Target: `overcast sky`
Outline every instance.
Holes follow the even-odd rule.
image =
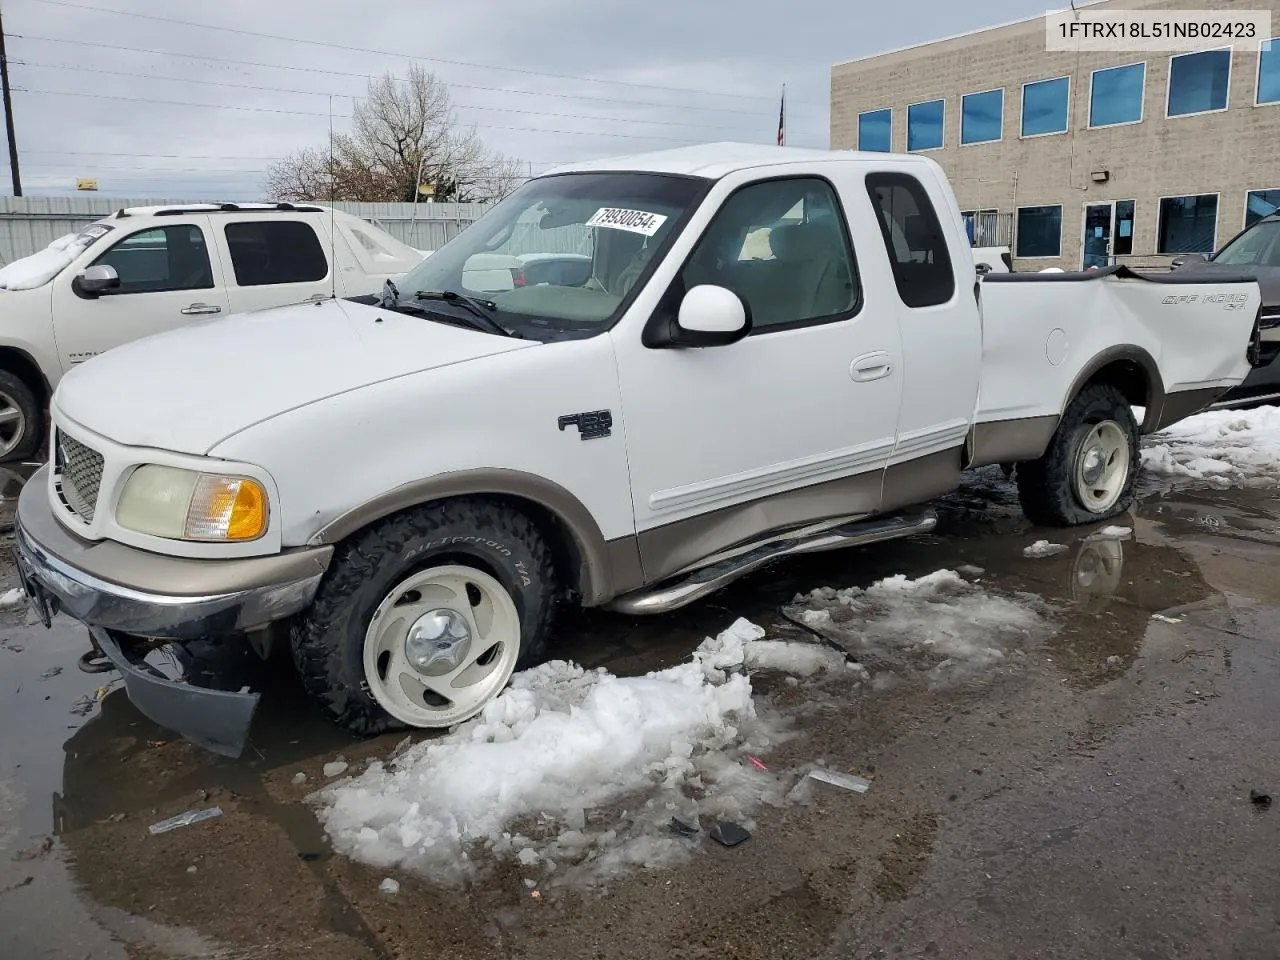
[[[475,125],[489,145],[528,164],[534,174],[558,162],[714,140],[774,142],[781,84],[787,83],[789,145],[827,147],[830,67],[836,62],[1044,12],[1047,6],[1030,0],[846,2],[831,0],[521,0],[382,0],[358,4],[333,0],[17,0],[3,2],[25,194],[74,193],[75,177],[95,177],[102,196],[258,200],[268,161],[305,145],[324,146],[332,93],[335,128],[342,130],[371,73],[402,72],[416,58],[448,84],[461,122]],[[0,153],[0,193],[11,191]],[[212,28],[276,35],[272,39]]]

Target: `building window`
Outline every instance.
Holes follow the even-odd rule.
[[[1245,227],[1247,228],[1257,221],[1273,214],[1280,210],[1280,189],[1266,189],[1249,191],[1246,197],[1246,206]]]
[[[1257,104],[1280,103],[1280,37],[1270,40],[1270,49],[1260,49],[1257,83]]]
[[[969,144],[998,141],[1002,138],[1003,104],[1003,89],[997,89],[978,93],[963,95],[962,102],[961,131],[960,135],[962,144]]]
[[[1189,53],[1171,57],[1167,101],[1167,116],[1174,117],[1226,109],[1231,69],[1231,49]]]
[[[862,151],[879,152],[891,152],[892,109],[883,109],[859,114],[858,121],[858,149]]]
[[[943,144],[944,101],[939,99],[921,103],[913,104],[908,107],[907,126],[907,142],[908,150],[924,150],[941,148]]]
[[[1094,71],[1091,76],[1090,107],[1089,123],[1091,127],[1099,127],[1138,122],[1142,119],[1145,78],[1145,62]]]
[[[1062,77],[1029,83],[1023,86],[1021,137],[1028,137],[1067,132],[1068,127],[1069,78]]]
[[[1133,234],[1135,207],[1135,202],[1131,200],[1116,201],[1114,214],[1115,222],[1115,235],[1112,241],[1113,253],[1117,256],[1131,255],[1133,248]]]
[[[1161,198],[1159,208],[1156,253],[1161,254],[1206,253],[1213,252],[1215,243],[1218,201],[1217,194]]]
[[[1060,204],[1017,208],[1017,231],[1015,255],[1020,258],[1054,258],[1060,256],[1061,246],[1062,208]]]

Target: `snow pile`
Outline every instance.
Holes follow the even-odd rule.
[[[1128,540],[1132,535],[1132,528],[1121,526],[1109,525],[1089,536],[1088,539],[1093,540]]]
[[[708,827],[707,818],[746,821],[760,802],[781,803],[783,794],[778,779],[747,761],[788,735],[779,721],[758,715],[747,670],[754,666],[806,674],[846,668],[842,655],[814,644],[764,641],[764,630],[741,618],[719,636],[705,640],[690,661],[643,677],[623,678],[558,660],[515,675],[511,685],[478,716],[445,737],[417,744],[385,763],[374,762],[360,775],[329,786],[310,797],[336,851],[376,867],[398,867],[423,872],[438,882],[455,883],[473,877],[490,856],[513,861],[544,876],[544,882],[589,883],[630,867],[661,865],[687,853],[690,843],[669,829],[673,815],[690,825]]]
[[[863,665],[899,671],[926,670],[936,677],[987,669],[1008,659],[1008,649],[1047,624],[1038,601],[1029,597],[1014,600],[994,595],[945,568],[913,580],[899,574],[879,581],[864,589],[853,588],[840,590],[826,587],[796,597],[792,604],[805,607],[803,621],[832,637]]]
[[[1065,545],[1052,543],[1047,540],[1039,540],[1022,550],[1024,557],[1032,559],[1048,558],[1069,551],[1069,547]]]
[[[72,233],[61,236],[43,250],[11,262],[0,269],[0,289],[17,291],[37,288],[49,282],[69,264],[88,245],[89,239],[78,242],[80,235]]]
[[[1280,475],[1280,407],[1266,406],[1244,411],[1207,411],[1173,425],[1148,439],[1142,451],[1142,463],[1147,473],[1167,478],[1202,481],[1219,488],[1234,486],[1273,486]]]
[[[0,595],[0,608],[10,608],[22,605],[26,602],[26,596],[25,591],[21,588],[11,588]]]

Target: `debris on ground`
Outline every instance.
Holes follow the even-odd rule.
[[[19,861],[28,861],[42,858],[52,850],[54,843],[52,836],[47,836],[31,847],[18,853],[14,858]]]
[[[55,666],[47,669],[41,672],[40,677],[41,680],[47,680],[58,676],[62,673],[63,668],[59,666]]]
[[[312,862],[320,859],[321,854],[314,852],[298,852],[297,858],[305,862]]]
[[[856,775],[842,773],[824,768],[815,768],[808,773],[809,777],[841,788],[857,792],[866,792],[871,786],[870,781]]]
[[[685,837],[694,837],[699,832],[698,828],[687,823],[676,817],[672,817],[669,825],[672,832]]]
[[[1118,655],[1109,655],[1106,661],[1108,665],[1117,665],[1122,662],[1122,658]]]
[[[154,835],[185,827],[213,818],[221,816],[222,812],[219,806],[205,809],[189,810],[175,816],[150,825],[149,832]]]
[[[400,889],[400,885],[397,880],[388,877],[382,880],[379,888],[380,892],[390,895],[395,895],[399,893]]]
[[[727,847],[735,846],[750,838],[750,834],[746,829],[735,823],[729,822],[722,822],[713,827],[709,833],[710,837],[717,842]]]
[[[196,865],[190,865],[187,869],[187,874],[194,874],[198,872],[198,869]]]
[[[1091,540],[1124,540],[1132,537],[1132,528],[1119,526],[1108,526],[1088,537]]]
[[[303,772],[297,772],[292,779],[292,784],[304,784],[307,780],[307,775]]]
[[[339,760],[324,764],[323,769],[323,773],[326,778],[331,778],[339,776],[347,770],[349,765],[346,761]]]
[[[1068,551],[1070,548],[1066,545],[1053,543],[1042,539],[1023,549],[1023,556],[1030,559],[1039,559],[1052,557]]]
[[[985,569],[979,566],[971,565],[962,565],[957,568],[957,572],[963,575],[976,577],[985,574]]]
[[[768,772],[768,768],[766,764],[758,758],[753,756],[749,756],[747,758],[752,765],[763,772]]]
[[[1176,624],[1182,622],[1182,618],[1178,617],[1173,617],[1158,613],[1151,615],[1151,619],[1157,621],[1170,624]]]
[[[1254,789],[1250,790],[1250,801],[1256,806],[1263,808],[1267,808],[1271,806],[1272,798],[1270,794]]]

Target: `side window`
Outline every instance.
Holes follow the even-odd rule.
[[[242,287],[310,282],[321,280],[328,275],[328,263],[318,236],[312,227],[300,221],[260,221],[228,222],[224,228],[237,284]]]
[[[203,232],[198,226],[188,224],[167,226],[138,232],[124,237],[93,261],[93,265],[108,265],[114,268],[120,279],[119,294],[206,289],[214,288],[213,274],[207,246]]]
[[[897,173],[872,173],[866,177],[867,188],[878,219],[900,298],[906,306],[914,308],[938,305],[948,302],[954,294],[955,284],[948,246],[935,210],[923,186],[913,176]]]
[[[745,187],[728,198],[693,251],[680,276],[685,291],[699,284],[717,284],[736,292],[748,306],[754,330],[777,329],[851,316],[861,304],[861,292],[856,265],[835,190],[825,181],[814,177],[763,182]]]

